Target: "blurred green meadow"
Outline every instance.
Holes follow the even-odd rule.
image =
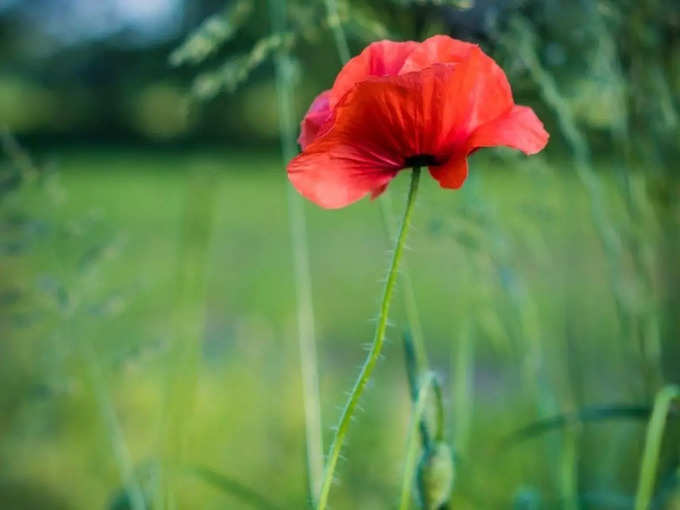
[[[442,387],[446,441],[453,451],[454,484],[447,510],[680,510],[680,408],[675,397],[680,379],[680,174],[680,12],[673,0],[610,1],[524,0],[487,1],[427,0],[324,1],[282,0],[0,0],[0,355],[0,510],[313,509],[307,436],[314,436],[304,407],[310,396],[301,375],[315,357],[304,338],[316,343],[323,452],[328,451],[339,415],[372,340],[393,242],[385,225],[399,221],[409,184],[408,172],[401,173],[377,201],[366,199],[341,210],[324,210],[292,193],[285,169],[303,112],[318,93],[330,86],[343,61],[376,39],[417,40],[440,33],[479,43],[506,71],[518,103],[532,106],[552,136],[546,150],[530,158],[506,149],[483,150],[470,157],[470,176],[460,191],[443,190],[424,172],[405,258],[389,318],[386,346],[350,428],[330,496],[330,509],[397,509],[403,486],[414,404],[407,376],[406,338],[423,337],[431,369]],[[305,290],[305,254],[309,262],[311,296]]]
[[[303,508],[306,503],[303,417],[286,207],[286,177],[278,154],[191,149],[174,153],[134,149],[57,149],[44,156],[59,169],[8,197],[3,208],[11,227],[3,260],[3,323],[1,452],[3,508],[114,508],[125,463],[146,492],[151,492],[169,404],[163,397],[174,345],[196,341],[195,366],[181,367],[181,382],[195,389],[182,403],[184,462],[191,468],[208,468],[268,497],[280,508]],[[435,181],[424,180],[407,259],[432,364],[442,379],[449,413],[449,431],[460,457],[453,508],[536,508],[516,502],[534,497],[541,508],[557,508],[565,484],[564,427],[513,441],[510,434],[535,420],[586,407],[647,404],[638,347],[626,342],[608,284],[607,262],[589,217],[588,197],[565,161],[559,167],[540,157],[529,160],[503,151],[472,157],[470,182],[457,194],[440,190]],[[368,200],[335,212],[307,205],[325,437],[328,442],[331,428],[369,338],[389,247],[376,203]],[[333,497],[336,508],[386,508],[398,495],[410,407],[400,335],[407,328],[398,298],[386,351],[351,434]],[[623,418],[574,425],[578,490],[585,508],[628,508],[635,486],[645,420]],[[249,508],[247,502],[187,471],[178,478],[179,505],[188,508]],[[205,283],[189,303],[178,280],[191,259],[181,244],[196,235],[192,222],[208,222],[200,256]],[[618,228],[628,225],[612,173],[602,167],[607,210]],[[460,356],[467,356],[468,395],[461,394],[454,371]],[[402,200],[407,179],[402,175],[388,191],[395,203]],[[454,413],[468,398],[471,415],[464,419]],[[195,327],[185,309],[197,309],[201,324]],[[207,200],[207,208],[186,207]]]

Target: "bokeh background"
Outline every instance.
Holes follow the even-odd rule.
[[[278,103],[287,98],[297,121],[316,93],[329,87],[342,62],[336,39],[340,28],[353,55],[376,39],[419,39],[441,32],[479,43],[507,71],[517,102],[533,106],[552,136],[547,150],[531,159],[503,149],[476,152],[467,184],[459,192],[442,191],[432,179],[423,182],[407,259],[430,361],[444,387],[448,440],[456,452],[456,480],[451,509],[632,509],[646,427],[655,394],[665,385],[680,382],[680,176],[680,10],[675,0],[338,1],[330,15],[323,1],[195,0],[0,0],[0,233],[0,509],[157,509],[161,462],[170,458],[180,467],[170,478],[176,508],[308,508],[308,495],[293,252],[288,211],[291,201],[280,140],[287,128]],[[305,203],[325,445],[371,337],[390,244],[377,203],[365,200],[344,210],[326,211]],[[398,499],[411,406],[401,337],[409,328],[400,294],[395,298],[388,344],[350,434],[331,497],[332,508],[394,509]],[[674,409],[663,441],[653,509],[680,509],[680,437]],[[387,193],[397,217],[408,185],[401,175]]]

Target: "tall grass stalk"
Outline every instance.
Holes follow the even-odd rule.
[[[680,386],[670,385],[663,388],[656,396],[653,412],[648,425],[646,437],[635,502],[634,510],[649,510],[652,498],[662,440],[666,421],[670,406],[673,400],[680,398]]]
[[[154,507],[159,509],[176,508],[175,493],[179,483],[174,467],[183,461],[186,425],[193,411],[195,391],[198,375],[198,367],[204,330],[206,306],[206,265],[213,232],[215,191],[215,175],[208,169],[196,168],[191,170],[188,178],[186,202],[182,221],[177,273],[177,292],[174,321],[175,325],[174,336],[169,349],[160,437],[161,461],[159,468],[159,484]]]
[[[132,510],[146,510],[146,504],[142,487],[135,473],[133,461],[123,432],[107,387],[107,383],[100,363],[90,338],[83,338],[74,328],[75,319],[80,308],[81,299],[78,292],[82,292],[87,285],[87,280],[95,277],[91,274],[71,291],[69,307],[63,312],[62,319],[64,326],[64,337],[75,340],[78,354],[85,364],[90,385],[99,414],[110,440],[114,458],[126,493]],[[54,253],[54,260],[59,260],[58,254]]]
[[[605,210],[600,180],[592,167],[590,149],[586,138],[578,127],[571,109],[564,97],[560,92],[554,78],[542,66],[531,40],[532,29],[522,18],[515,18],[513,27],[518,39],[516,48],[527,67],[530,76],[538,84],[541,95],[551,109],[555,112],[561,132],[572,150],[576,173],[588,194],[592,221],[608,261],[609,277],[619,318],[624,325],[630,322],[620,282],[621,266],[620,262],[621,246],[620,238]],[[570,433],[565,436],[562,464],[562,487],[565,491],[572,484],[564,477],[577,469],[576,435]],[[567,499],[574,499],[578,496],[572,492]]]
[[[99,266],[95,265],[93,270],[81,275],[74,288],[70,289],[68,304],[65,308],[60,310],[60,320],[62,337],[75,340],[78,354],[85,364],[90,384],[100,416],[108,433],[119,473],[132,510],[146,510],[146,504],[141,485],[135,473],[133,461],[113,403],[108,392],[106,380],[96,353],[89,339],[83,339],[73,326],[82,301],[81,296],[97,277]],[[22,147],[12,134],[7,126],[3,125],[0,128],[0,145],[7,156],[20,173],[23,185],[33,183],[42,172],[34,162],[29,152]],[[57,253],[54,242],[49,244],[53,259],[58,265],[58,269],[65,279],[66,271],[61,262],[62,258]]]
[[[146,510],[146,503],[141,485],[135,474],[134,465],[112,401],[110,397],[98,358],[88,338],[78,339],[79,350],[86,364],[91,385],[100,414],[108,432],[113,450],[114,455],[129,502],[132,510]]]
[[[336,0],[325,0],[325,5],[327,13],[327,22],[332,32],[340,60],[344,65],[350,58],[350,51],[346,36],[343,29],[339,15],[338,5]]]
[[[387,326],[389,310],[407,235],[413,213],[420,177],[421,169],[416,166],[412,171],[409,191],[406,206],[396,242],[384,290],[379,312],[377,325],[372,345],[344,408],[328,454],[317,510],[324,510],[327,505],[330,488],[333,481],[335,470],[346,435],[357,405],[382,351]]]
[[[564,432],[560,463],[560,489],[561,497],[565,510],[579,510],[578,485],[578,460],[579,456],[578,439],[580,431],[580,427],[578,423],[571,423],[566,428]]]
[[[577,176],[583,184],[589,196],[592,221],[608,261],[609,277],[617,312],[622,325],[622,330],[628,332],[632,339],[637,336],[640,353],[644,366],[645,386],[648,394],[661,382],[661,372],[658,346],[659,342],[654,313],[650,315],[652,335],[644,331],[636,335],[636,327],[626,299],[626,291],[621,280],[622,269],[621,264],[622,243],[620,233],[616,231],[605,210],[600,180],[592,167],[590,149],[585,135],[579,130],[572,111],[567,101],[560,92],[554,79],[543,67],[532,44],[531,38],[532,30],[529,23],[517,17],[514,21],[514,30],[518,35],[514,51],[518,51],[525,63],[532,79],[538,84],[541,94],[548,105],[555,112],[561,132],[572,150]],[[633,248],[633,258],[635,265],[640,264]],[[633,206],[628,202],[629,209]]]
[[[434,379],[434,374],[429,372],[421,382],[418,392],[410,422],[407,443],[407,452],[403,471],[401,495],[399,510],[406,510],[410,507],[412,490],[416,466],[418,447],[419,443],[418,438],[418,431],[423,420],[431,392]]]
[[[287,186],[288,200],[289,222],[294,269],[297,310],[298,336],[303,392],[303,402],[305,418],[306,452],[311,502],[316,502],[316,496],[320,491],[323,472],[323,445],[321,411],[319,390],[317,353],[314,326],[314,316],[311,279],[304,207],[302,199],[291,186]],[[276,78],[282,155],[286,162],[293,158],[296,153],[294,102],[293,95],[293,66],[286,49],[281,48],[275,56]],[[270,6],[273,28],[275,32],[283,33],[286,29],[286,0],[270,0]]]
[[[472,265],[472,274],[484,274],[489,272],[488,263],[492,273],[499,275],[502,292],[506,297],[509,307],[512,336],[520,345],[522,355],[520,373],[522,386],[533,401],[538,416],[544,418],[555,413],[557,409],[554,386],[550,381],[545,366],[545,350],[542,339],[540,315],[526,277],[514,270],[516,255],[511,241],[507,237],[496,211],[481,199],[480,190],[483,180],[481,172],[470,175],[462,192],[465,207],[476,212],[482,233],[481,256],[478,249],[465,248],[465,257]],[[454,427],[455,446],[463,450],[469,438],[469,429],[473,413],[473,377],[475,350],[474,337],[482,327],[483,321],[479,305],[474,303],[472,316],[479,316],[480,320],[462,326],[456,346],[451,355],[452,389],[455,416],[451,420]],[[503,309],[506,305],[496,303],[498,298],[484,298],[481,303],[493,310]],[[556,457],[559,446],[557,438],[551,437],[548,442],[549,455]],[[557,473],[557,483],[561,483],[561,473]],[[464,249],[466,243],[460,243]]]

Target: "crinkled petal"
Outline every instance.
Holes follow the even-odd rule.
[[[420,154],[429,129],[438,130],[437,123],[441,120],[433,114],[442,108],[438,102],[444,95],[444,91],[438,89],[446,83],[446,75],[454,71],[449,66],[439,65],[419,73],[382,78],[371,78],[356,85],[335,109],[333,125],[327,132],[307,146],[302,154],[293,160],[288,167],[289,179],[302,195],[324,207],[332,208],[345,206],[369,193],[377,196],[384,187],[405,165],[407,157]]]
[[[467,175],[467,155],[476,148],[491,145],[507,145],[529,152],[536,152],[544,146],[547,136],[531,109],[514,105],[509,84],[503,71],[476,46],[472,45],[467,54],[459,62],[435,63],[418,71],[380,76],[373,74],[372,53],[364,57],[362,73],[356,72],[354,76],[363,76],[362,80],[353,82],[334,107],[332,102],[335,88],[329,94],[327,111],[322,100],[311,109],[310,129],[305,134],[304,152],[289,163],[288,170],[290,180],[300,193],[323,207],[332,208],[343,207],[367,195],[378,196],[400,169],[415,161],[435,161],[429,171],[443,188],[460,188]],[[314,115],[328,111],[329,119],[318,128]],[[393,72],[399,59],[395,57],[388,66],[381,61],[382,72]],[[375,52],[392,46],[373,46]],[[341,85],[346,76],[337,82]]]
[[[450,151],[460,150],[472,132],[480,126],[498,118],[514,106],[510,86],[504,73],[500,67],[477,47],[473,47],[465,60],[453,66],[454,72],[448,75],[445,87],[446,101],[443,101],[441,115],[444,120],[443,130],[439,136],[444,138],[437,143],[447,145]]]
[[[505,114],[492,121],[482,125],[475,130],[468,140],[467,145],[469,150],[481,147],[505,146],[520,150],[528,155],[535,154],[544,148],[547,143],[549,136],[542,123],[535,114],[532,109],[528,107],[515,105]]]
[[[421,70],[437,63],[459,63],[466,59],[472,49],[478,45],[454,39],[450,37],[442,35],[435,35],[422,42],[408,55],[399,73],[402,74]]]
[[[331,150],[326,150],[322,147],[302,154],[293,159],[288,166],[288,176],[294,187],[306,198],[322,207],[332,209],[346,206],[362,198],[367,194],[379,194],[396,174],[397,170],[384,167],[371,160],[366,160],[351,147],[347,146],[338,146]]]
[[[308,145],[322,133],[329,128],[332,114],[329,104],[330,91],[328,90],[320,94],[312,103],[301,124],[301,132],[298,141],[303,150]]]
[[[370,44],[357,56],[349,60],[337,76],[331,91],[330,104],[332,109],[354,85],[372,76],[377,77],[394,76],[399,73],[406,59],[411,52],[420,44],[412,41],[396,42],[384,40]]]
[[[430,173],[439,183],[442,188],[456,189],[460,188],[463,184],[468,174],[467,154],[462,153],[457,155],[453,155],[446,163],[442,165],[429,167]]]

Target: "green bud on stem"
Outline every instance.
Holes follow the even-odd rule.
[[[453,487],[454,482],[455,468],[450,447],[444,441],[438,441],[424,451],[418,466],[417,479],[418,495],[421,507],[426,510],[438,510],[449,501]]]

